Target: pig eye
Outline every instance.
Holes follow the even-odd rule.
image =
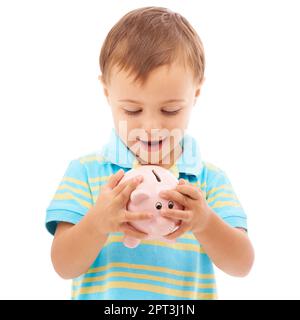
[[[168,208],[171,209],[175,206],[174,205],[173,201],[169,201],[168,204]]]
[[[161,202],[157,202],[155,205],[156,209],[160,210],[162,207],[162,203]]]

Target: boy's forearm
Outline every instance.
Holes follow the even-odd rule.
[[[52,260],[56,272],[62,277],[66,279],[70,279],[75,278],[86,272],[95,260],[106,241],[108,236],[100,233],[96,229],[94,223],[95,217],[91,208],[81,221],[64,232],[54,239],[51,252]]]
[[[246,233],[230,226],[225,222],[211,209],[211,211],[205,227],[201,232],[194,232],[194,235],[201,244],[204,250],[210,257],[216,266],[228,274],[235,276],[244,276],[248,274],[252,266],[254,259],[254,251],[250,241]]]

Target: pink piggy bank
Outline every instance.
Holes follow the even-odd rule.
[[[130,199],[127,204],[127,210],[132,212],[147,211],[154,214],[153,218],[149,219],[131,222],[131,225],[137,229],[148,234],[147,239],[158,240],[169,242],[175,242],[175,240],[169,240],[163,237],[176,230],[180,224],[180,220],[171,219],[162,217],[160,213],[161,209],[166,208],[183,209],[182,206],[172,201],[164,199],[159,196],[160,191],[174,189],[178,183],[178,181],[170,171],[159,166],[153,165],[143,165],[135,169],[132,169],[126,172],[120,183],[139,175],[143,175],[143,180],[131,194]],[[126,247],[131,248],[137,247],[141,240],[129,236],[125,236],[123,242]]]

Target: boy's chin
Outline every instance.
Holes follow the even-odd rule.
[[[158,165],[162,163],[162,161],[161,157],[157,156],[158,157],[150,156],[140,155],[136,155],[137,160],[142,164],[147,164]]]
[[[157,154],[137,154],[136,157],[140,164],[157,165],[169,168],[173,163],[170,154],[165,155],[165,156],[163,159],[161,155]]]

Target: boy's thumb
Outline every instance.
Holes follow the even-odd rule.
[[[185,179],[181,178],[179,180],[179,184],[181,185],[186,184],[186,183]]]

